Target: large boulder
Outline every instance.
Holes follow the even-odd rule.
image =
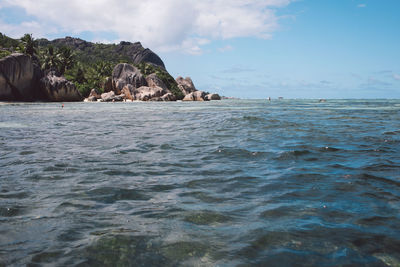
[[[115,95],[114,91],[112,91],[105,93],[101,94],[101,98],[102,102],[110,102],[114,99]]]
[[[94,102],[98,100],[99,99],[101,99],[101,95],[100,94],[96,89],[92,89],[88,97],[83,100],[86,102]]]
[[[147,83],[145,78],[140,71],[140,70],[133,66],[129,64],[123,63],[119,63],[114,69],[112,73],[112,77],[113,89],[118,95],[126,85],[131,84],[134,88],[138,88],[142,86],[147,86]]]
[[[125,96],[125,99],[131,100],[131,101],[135,100],[134,95],[133,96],[135,88],[131,85],[129,84],[125,86],[124,87],[122,90],[122,94],[126,95]]]
[[[162,96],[160,98],[161,101],[175,101],[177,100],[175,95],[174,95],[171,93],[167,93]]]
[[[63,77],[57,77],[54,71],[50,71],[47,75],[40,80],[42,92],[45,94],[46,100],[54,102],[80,101],[82,100],[82,96],[76,88],[74,84]]]
[[[182,78],[184,77],[179,77],[175,79],[178,85],[178,87],[182,92],[185,96],[193,92],[197,91],[197,90],[194,85],[193,82],[190,77]]]
[[[111,91],[106,93],[101,94],[101,99],[98,100],[101,102],[118,102],[122,101],[126,98],[124,94],[117,95],[113,92],[115,91]]]
[[[153,64],[157,66],[159,66],[165,69],[165,66],[163,62],[159,56],[149,49],[148,48],[144,49],[141,45],[140,43],[135,43],[132,45],[137,45],[139,49],[138,48],[136,52],[133,56],[132,54],[132,59],[134,64],[139,64],[143,62],[145,62]],[[140,44],[140,48],[139,46]]]
[[[103,92],[109,92],[113,90],[113,84],[112,79],[111,77],[107,77],[103,82],[102,86],[103,90]]]
[[[211,94],[207,94],[204,99],[205,101],[216,100],[221,100],[221,98],[218,94],[212,93]]]
[[[138,88],[133,91],[134,100],[146,101],[155,100],[160,97],[161,97],[167,93],[168,93],[166,90],[160,87],[151,87],[143,86]]]
[[[206,93],[202,91],[197,91],[193,92],[185,96],[182,101],[205,101],[205,99]]]
[[[146,81],[148,85],[148,87],[159,87],[165,89],[163,90],[168,90],[168,89],[164,82],[158,77],[156,73],[152,73],[146,77]]]
[[[34,100],[36,94],[37,82],[40,78],[40,69],[33,63],[32,58],[28,56],[23,54],[15,53],[0,60],[0,100],[13,101],[29,101]]]

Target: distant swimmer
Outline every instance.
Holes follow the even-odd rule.
[[[326,102],[326,99],[319,99],[319,102]]]
[[[271,101],[271,97],[268,97],[268,101]]]
[[[64,108],[64,104],[63,103],[61,107]]]

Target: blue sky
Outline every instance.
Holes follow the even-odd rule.
[[[282,96],[286,98],[400,98],[400,15],[400,1],[396,0],[296,0],[213,0],[168,0],[134,1],[110,0],[95,1],[73,0],[68,1],[51,0],[34,1],[28,0],[0,0],[0,32],[17,38],[26,32],[33,33],[34,37],[59,38],[67,35],[97,42],[140,41],[161,56],[172,76],[190,76],[198,89],[219,93],[223,95],[246,98],[261,98]]]

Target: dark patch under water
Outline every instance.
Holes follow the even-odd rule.
[[[400,100],[329,100],[323,104],[313,100],[247,101],[242,100],[199,103],[66,103],[63,109],[59,103],[0,104],[0,266],[18,265],[137,266],[286,266],[300,265],[335,266],[341,265],[400,266]]]

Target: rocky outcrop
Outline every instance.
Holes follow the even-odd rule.
[[[178,85],[178,87],[182,92],[185,96],[193,92],[197,91],[197,90],[194,85],[193,82],[190,77],[182,78],[184,77],[179,77],[175,79]]]
[[[216,100],[221,100],[221,98],[218,94],[212,93],[211,94],[207,94],[204,98],[205,101]]]
[[[175,101],[177,100],[175,96],[176,95],[174,95],[171,93],[167,93],[165,94],[162,96],[161,96],[159,100],[162,101]]]
[[[113,86],[112,79],[111,77],[107,77],[104,81],[102,86],[103,90],[103,92],[109,92],[113,90]]]
[[[0,100],[11,101],[29,101],[33,100],[37,94],[36,90],[37,86],[37,82],[40,78],[41,73],[39,68],[32,61],[31,57],[23,54],[15,53],[0,60]]]
[[[194,85],[193,82],[190,77],[182,78],[184,77],[177,77],[176,80],[178,87],[182,92],[185,96],[182,100],[183,101],[204,101],[217,100],[221,100],[220,96],[217,94],[212,94],[197,90]]]
[[[131,100],[131,101],[135,100],[134,95],[132,95],[135,89],[132,85],[129,84],[129,85],[124,86],[123,90],[122,88],[122,94],[124,94],[126,99]]]
[[[45,96],[48,101],[58,102],[77,101],[81,101],[82,97],[72,82],[70,82],[63,77],[59,77],[55,75],[55,72],[51,71],[44,77],[40,81],[42,90]]]
[[[115,94],[114,91],[112,91],[105,93],[101,94],[101,101],[104,102],[110,102],[115,98]]]
[[[96,89],[92,89],[88,97],[83,100],[86,102],[94,102],[98,100],[99,99],[101,99],[101,95],[100,94]]]
[[[133,55],[132,59],[134,64],[139,64],[143,62],[151,63],[158,66],[163,67],[161,68],[165,69],[165,66],[163,62],[159,56],[149,49],[147,48],[139,51],[134,55]],[[139,42],[140,46],[142,45]]]
[[[116,66],[113,71],[112,78],[113,85],[113,89],[116,94],[124,94],[125,99],[135,101],[133,100],[144,101],[171,101],[172,99],[176,100],[176,99],[171,92],[167,87],[163,81],[154,73],[149,75],[145,78],[142,74],[139,69],[129,64],[121,63]]]
[[[144,86],[139,88],[134,91],[134,96],[135,100],[146,101],[155,100],[160,97],[161,97],[168,92],[167,91],[160,87],[146,87]]]
[[[146,77],[146,81],[149,87],[159,87],[165,89],[163,90],[168,90],[168,89],[164,82],[154,73],[152,74],[151,74]]]
[[[187,95],[186,95],[182,101],[205,101],[205,99],[206,93],[202,91],[196,91],[191,93]]]
[[[147,86],[147,82],[145,78],[141,73],[140,70],[133,66],[129,64],[123,63],[117,65],[114,69],[112,73],[112,77],[113,89],[115,93],[120,94],[120,93],[124,87],[130,84],[131,85],[135,88],[138,88],[142,86]]]

